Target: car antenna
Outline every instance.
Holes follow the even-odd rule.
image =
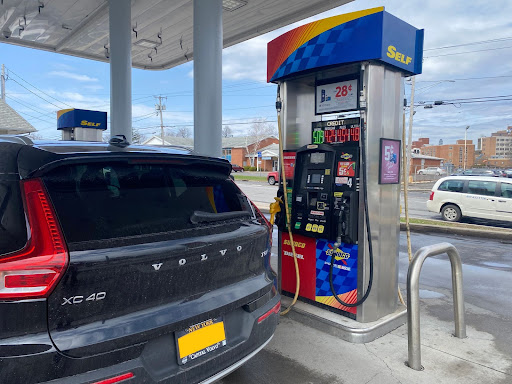
[[[130,145],[131,144],[127,141],[126,136],[122,135],[115,135],[111,137],[109,141],[109,145],[115,146],[120,148],[124,148]]]

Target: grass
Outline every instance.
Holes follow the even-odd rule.
[[[415,224],[432,225],[445,227],[458,228],[477,228],[481,230],[502,231],[511,231],[507,228],[495,227],[488,227],[483,225],[473,224],[457,223],[449,222],[441,220],[435,220],[414,218],[410,218],[409,221],[411,224]],[[400,220],[401,223],[405,223],[405,217],[401,217]]]
[[[457,227],[461,225],[462,224],[457,223],[453,223],[445,221],[437,220],[422,219],[414,218],[409,218],[409,222],[412,224],[437,225],[436,226]],[[401,223],[405,223],[405,217],[401,217],[400,220]]]
[[[237,180],[243,180],[256,181],[267,182],[267,180],[266,176],[254,176],[250,175],[236,174],[237,175],[233,175],[236,181]]]

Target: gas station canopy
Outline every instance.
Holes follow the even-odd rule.
[[[109,2],[105,0],[2,0],[0,4],[0,42],[33,48],[101,61],[108,62],[110,53],[109,30]],[[193,0],[132,0],[131,15],[131,54],[133,67],[154,70],[168,69],[191,60],[193,55]],[[223,0],[223,46],[228,47],[246,40],[349,2],[352,0]]]

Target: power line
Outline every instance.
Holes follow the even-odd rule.
[[[454,45],[431,48],[424,49],[424,51],[436,50],[453,48],[465,46],[476,45],[490,43],[512,40],[512,37],[506,37],[502,38],[493,39],[478,41],[460,44]]]
[[[61,107],[44,98],[36,93],[32,91],[20,83],[16,80],[12,78],[8,79],[11,80],[15,82],[22,87],[30,92],[36,96],[40,98],[46,102],[58,108],[58,109],[62,109]]]
[[[432,80],[426,80],[418,81],[417,83],[439,82],[443,82],[460,81],[474,80],[489,79],[504,78],[508,78],[512,77],[512,75],[502,75],[498,76],[487,76],[483,77],[465,78],[452,79]]]
[[[43,116],[50,116],[48,115],[56,113],[54,112],[40,112],[40,111],[36,109],[31,107],[32,104],[27,103],[20,100],[15,97],[14,97],[9,94],[6,97],[19,104]]]
[[[505,98],[512,97],[512,95],[498,95],[494,96],[486,96],[482,97],[464,98],[460,98],[444,100],[445,101],[455,102],[462,101],[473,100],[486,99]],[[434,102],[434,100],[430,101],[422,101],[423,103],[430,102]]]
[[[59,100],[43,91],[38,88],[29,82],[27,81],[19,75],[14,72],[9,68],[7,68],[8,70],[8,75],[12,73],[12,74],[16,76],[24,82],[28,84],[32,87],[34,88],[45,95],[58,102],[72,108],[72,106],[66,103]],[[27,89],[30,92],[36,94],[25,87],[23,88]],[[15,79],[10,79],[12,80],[19,84]],[[57,107],[60,109],[61,109],[61,107]]]
[[[432,56],[424,57],[424,59],[431,58],[439,57],[456,55],[472,53],[478,52],[491,51],[505,49],[512,48],[512,46],[505,46],[507,47],[502,47],[486,49],[469,51],[464,52],[452,53],[437,55]]]

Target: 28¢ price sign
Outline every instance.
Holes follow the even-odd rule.
[[[357,79],[344,81],[316,86],[316,114],[321,114],[339,112],[357,109],[357,94]]]

